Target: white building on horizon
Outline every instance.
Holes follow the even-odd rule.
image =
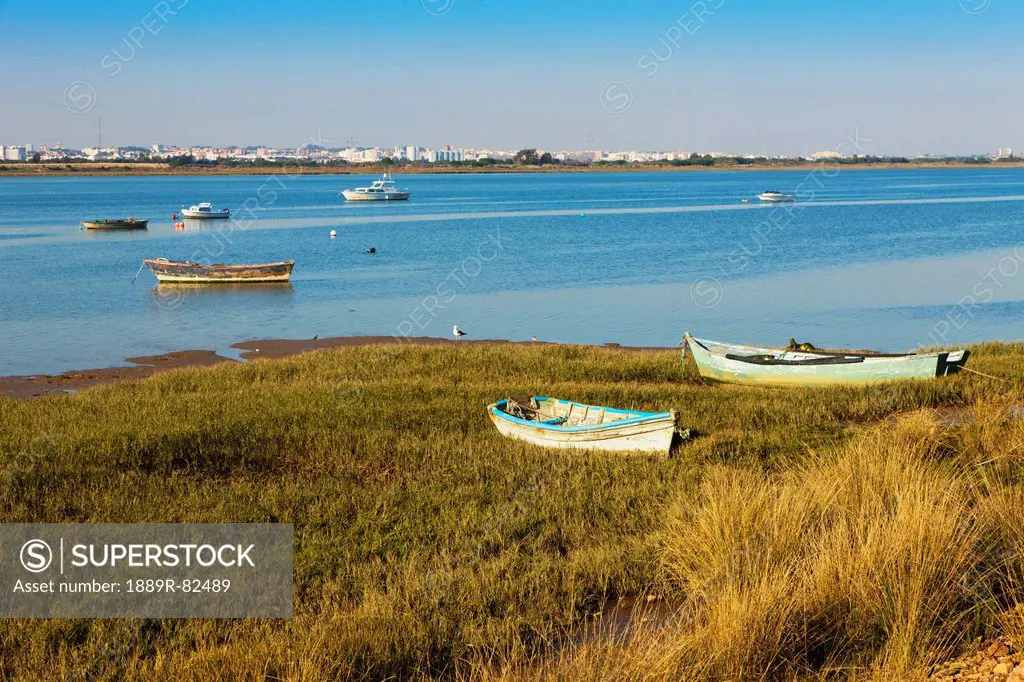
[[[9,161],[24,161],[26,158],[26,151],[25,147],[19,146],[8,146],[4,147],[0,147],[3,151],[3,159]]]
[[[347,148],[338,153],[338,157],[350,163],[370,163],[379,162],[383,157],[380,148],[374,148],[362,149],[356,148]]]
[[[460,162],[464,161],[465,156],[462,150],[457,149],[447,144],[444,148],[430,152],[426,159],[432,162]]]

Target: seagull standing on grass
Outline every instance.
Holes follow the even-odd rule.
[[[459,328],[457,324],[453,324],[453,334],[457,341],[458,340],[467,334]]]

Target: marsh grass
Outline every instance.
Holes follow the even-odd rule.
[[[5,522],[290,522],[295,524],[295,614],[292,621],[26,621],[0,622],[0,675],[7,678],[174,679],[469,678],[706,678],[765,678],[830,670],[916,671],[978,630],[1019,627],[1021,524],[1021,421],[1007,417],[1024,381],[1024,347],[992,344],[978,347],[970,365],[1004,381],[971,375],[858,389],[781,390],[701,385],[675,352],[520,346],[385,346],[339,349],[282,360],[168,372],[138,383],[103,386],[73,396],[0,402],[0,508]],[[531,393],[639,409],[676,409],[698,437],[670,458],[550,452],[503,438],[490,426],[483,407],[504,396]],[[651,594],[680,606],[677,617],[628,637],[579,638],[578,633],[620,596]],[[946,429],[930,408],[971,409],[977,418]]]

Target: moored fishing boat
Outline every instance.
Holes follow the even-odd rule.
[[[186,209],[181,209],[180,213],[183,217],[191,219],[226,219],[230,217],[230,209],[224,208],[218,211],[213,208],[211,203],[207,202],[203,202]]]
[[[82,221],[81,225],[84,229],[91,230],[120,230],[147,229],[148,225],[148,220],[130,217],[122,219],[101,219]]]
[[[181,262],[161,258],[157,259],[145,259],[144,263],[149,267],[160,283],[253,283],[288,282],[294,265],[294,260],[272,263],[232,265],[216,264],[209,265],[192,262]]]
[[[489,405],[487,409],[491,420],[503,435],[546,447],[570,449],[612,451],[669,452],[676,432],[674,411],[654,413],[588,405],[538,395],[526,399],[509,398]]]
[[[397,189],[394,182],[388,173],[384,173],[381,179],[373,181],[370,187],[359,187],[352,189],[344,189],[341,193],[347,201],[384,201],[407,200],[411,194],[406,190]]]
[[[947,351],[916,354],[892,354],[838,351],[782,349],[727,343],[695,338],[688,333],[684,337],[683,358],[689,349],[703,378],[710,381],[767,386],[816,386],[846,384],[863,384],[906,379],[924,379],[944,376],[958,372],[965,364],[970,354],[968,350]]]

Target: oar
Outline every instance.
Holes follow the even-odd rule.
[[[137,278],[141,273],[145,266],[146,264],[144,259],[141,264],[139,269],[131,281],[133,287]]]

